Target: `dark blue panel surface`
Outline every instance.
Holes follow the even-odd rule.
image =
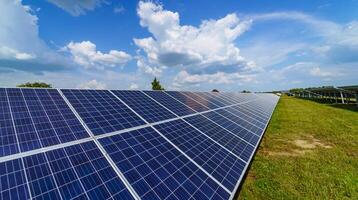
[[[101,90],[66,90],[62,90],[62,91],[66,97],[93,133],[96,135],[107,133],[124,129],[137,126],[145,124],[143,120],[142,120],[134,113],[122,103],[113,95],[109,91]]]
[[[159,199],[229,199],[229,194],[168,142],[150,127],[138,130],[124,133],[99,140],[119,168],[124,174],[135,190],[142,199],[151,199],[149,200]]]
[[[201,97],[195,93],[191,92],[180,92],[183,94],[189,97],[190,98],[194,99],[195,101],[203,105],[204,105],[209,108],[212,109],[218,108],[223,106],[224,105],[219,105],[215,104],[218,102],[212,100],[212,99],[207,98],[203,97]]]
[[[182,103],[175,99],[169,95],[162,91],[145,91],[146,94],[150,96],[158,102],[173,112],[179,116],[183,116],[188,115],[195,113],[196,113],[194,110],[184,104],[184,102]]]
[[[167,91],[164,93],[166,93],[173,97],[179,101],[183,103],[194,110],[198,112],[201,112],[209,110],[210,109],[206,106],[199,103],[185,95],[180,92],[174,91]]]
[[[14,127],[12,120],[9,104],[7,97],[6,90],[2,88],[0,88],[0,157],[8,155],[17,153],[19,152],[18,145],[15,132]]]
[[[230,119],[239,119],[245,128],[251,131],[257,135],[261,136],[262,133],[264,129],[264,126],[261,126],[262,124],[251,118],[247,115],[234,107],[228,107],[230,108],[225,108],[224,110],[236,116],[236,118],[231,116]],[[259,123],[260,125],[259,127],[256,123]]]
[[[133,199],[130,193],[93,141],[84,143],[54,150],[26,157],[24,159],[26,175],[27,175],[32,198],[37,199]]]
[[[173,121],[161,124],[155,126],[159,131],[173,143],[184,152],[204,169],[231,191],[233,191],[235,186],[241,175],[244,169],[245,163],[231,154],[223,148],[195,129],[182,120]]]
[[[189,117],[183,119],[188,122],[195,127],[218,143],[226,148],[234,154],[242,159],[246,162],[249,160],[250,156],[253,152],[255,148],[251,145],[250,145],[245,141],[234,135],[230,132],[219,126],[213,122],[204,117],[200,115],[197,115]]]
[[[143,93],[139,91],[127,91],[113,90],[112,92],[116,95],[130,107],[137,113],[147,121],[151,123],[154,122],[160,121],[172,118],[173,118],[177,117],[165,108],[154,101],[148,97]]]
[[[246,120],[258,127],[262,129],[264,129],[267,121],[268,120],[264,119],[257,115],[245,108],[240,105],[235,106],[231,107],[234,111],[235,109],[237,113],[240,113],[244,115]]]
[[[14,89],[7,89],[7,92],[10,104],[15,127],[17,136],[19,143],[20,149],[22,152],[40,148],[42,147],[40,141],[38,134],[36,132],[35,127],[32,120],[22,93],[21,89],[17,89],[13,88]]]
[[[28,199],[30,198],[26,181],[24,173],[24,169],[22,164],[21,159],[17,159],[9,161],[1,163],[0,164],[0,199],[6,200],[15,199]]]
[[[215,104],[215,106],[220,107],[222,107],[232,105],[232,104],[224,99],[220,98],[217,96],[210,94],[212,93],[206,92],[193,92],[190,94],[196,95],[203,99],[204,99],[212,104]]]
[[[38,154],[24,158],[24,165],[31,193],[31,197],[34,199],[56,199],[60,200],[61,198],[60,194],[57,188],[57,186],[46,158],[45,153],[40,153],[42,154]]]
[[[221,126],[228,130],[232,133],[238,137],[255,146],[259,140],[259,137],[250,131],[246,129],[240,124],[236,123],[225,117],[219,114],[220,111],[211,111],[213,112],[209,112],[202,114],[207,117],[211,120],[215,122]],[[251,138],[248,140],[244,139],[246,138]]]

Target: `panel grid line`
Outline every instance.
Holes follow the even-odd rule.
[[[119,98],[118,99],[123,103],[130,109],[138,115],[136,116],[138,116],[148,124],[149,124],[151,128],[152,128],[166,140],[180,152],[184,155],[193,163],[198,167],[205,173],[210,177],[218,184],[230,194],[230,190],[229,190],[224,186],[209,173],[205,170],[192,159],[180,149],[173,143],[161,133],[151,124],[150,124],[143,118],[139,115],[126,104]]]
[[[114,161],[110,158],[106,152],[103,147],[95,137],[94,135],[84,122],[80,116],[70,103],[63,93],[61,92],[63,91],[58,90],[61,95],[72,111],[76,116],[83,126],[84,126],[86,131],[87,131],[94,142],[111,166],[117,174],[128,189],[134,198],[139,200],[140,199],[139,196],[129,183],[122,173],[114,163]]]
[[[58,148],[69,146],[86,142],[92,140],[91,138],[85,138],[77,140],[76,140],[51,146],[40,148],[42,149],[36,149],[7,156],[0,157],[0,163],[3,162],[23,157],[30,155],[33,155],[42,152],[52,150]],[[139,129],[164,123],[177,120],[179,117],[175,118],[174,118],[157,122],[153,123],[149,123],[125,129],[94,136],[94,138],[98,139],[114,135],[119,134],[130,131]],[[245,101],[235,104],[219,108],[204,111],[195,113],[188,115],[182,116],[182,118],[203,114],[214,111],[222,110],[226,108],[232,107],[236,105],[238,105],[245,104],[256,100],[248,100],[250,101]],[[70,107],[73,112],[72,105],[68,102],[66,102]],[[80,122],[84,127],[84,123],[80,117]],[[74,113],[76,115],[76,119],[78,114]],[[61,91],[58,92],[62,95]],[[65,101],[68,99],[64,99]]]
[[[209,138],[212,141],[217,144],[224,149],[229,152],[237,158],[246,163],[246,161],[245,161],[237,155],[230,150],[228,149],[224,146],[219,143],[211,137],[206,134],[188,122],[180,116],[176,114],[167,108],[163,105],[158,102],[157,103],[159,104],[170,112],[171,112],[175,115],[180,119],[181,119],[190,126],[198,131],[202,134]],[[156,101],[156,100],[149,96],[147,97],[152,98],[152,100]]]
[[[27,187],[30,199],[32,199],[32,196],[29,184],[27,183],[29,183],[27,175],[25,169],[23,169],[23,172],[24,174]],[[10,104],[9,98],[8,96],[7,91],[5,88],[5,93],[7,97],[9,108],[11,112],[10,113],[13,124],[15,124],[14,121],[14,120],[11,107]],[[16,128],[14,126],[13,130],[14,129],[15,134],[19,150],[19,152],[21,151],[20,147],[20,143],[17,136]],[[18,159],[20,159],[23,166],[25,166],[24,163],[22,156],[21,158]]]

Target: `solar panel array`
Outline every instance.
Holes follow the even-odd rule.
[[[61,89],[36,89],[0,88],[0,199],[232,199],[257,148],[279,98],[275,95],[266,94],[215,93],[199,92],[95,90]]]

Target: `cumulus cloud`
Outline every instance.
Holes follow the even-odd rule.
[[[74,62],[86,68],[96,68],[113,67],[122,66],[126,64],[127,62],[131,60],[131,56],[125,52],[116,50],[111,50],[107,53],[103,53],[96,50],[96,45],[89,41],[84,41],[80,42],[70,42],[63,50],[68,50],[71,54],[73,58]]]
[[[160,5],[155,4],[151,2],[141,2],[138,3],[137,13],[140,18],[140,25],[148,29],[152,36],[140,39],[134,39],[135,44],[143,51],[145,52],[148,65],[153,66],[181,67],[188,70],[194,69],[198,71],[212,69],[211,73],[215,73],[219,71],[227,71],[236,72],[242,70],[251,70],[256,68],[256,64],[247,62],[240,54],[240,49],[235,45],[234,41],[242,34],[250,28],[251,20],[241,21],[236,14],[230,14],[218,20],[205,20],[197,27],[186,25],[180,25],[179,13],[166,10]]]
[[[78,16],[84,14],[88,11],[92,11],[93,10],[97,7],[101,6],[101,5],[107,1],[104,0],[48,0],[49,2],[66,11],[72,15],[74,16]]]
[[[184,71],[179,72],[175,78],[174,79],[174,85],[178,87],[179,85],[188,84],[192,85],[204,83],[217,84],[230,84],[234,83],[241,84],[251,82],[255,82],[255,75],[251,74],[231,73],[219,72],[211,74],[191,74],[186,71],[182,70]]]
[[[82,89],[104,89],[106,88],[106,84],[102,82],[100,82],[94,79],[95,80],[91,80],[87,82],[80,84],[78,87]]]
[[[21,1],[4,0],[0,2],[0,11],[1,15],[0,20],[0,67],[3,68],[22,69],[27,66],[47,66],[48,69],[36,67],[33,70],[28,67],[27,71],[52,70],[49,66],[53,66],[65,68],[68,64],[68,60],[47,46],[47,44],[39,37],[38,24],[37,25],[38,19],[33,10],[28,5],[23,5]]]
[[[129,89],[134,90],[140,89],[139,88],[139,86],[135,83],[131,83],[129,87]]]

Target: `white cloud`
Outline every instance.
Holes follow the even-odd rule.
[[[140,89],[139,88],[139,86],[135,83],[131,83],[129,89],[134,90]]]
[[[4,0],[0,2],[0,11],[1,15],[0,20],[0,60],[5,62],[10,60],[13,64],[9,65],[4,65],[0,67],[19,68],[27,68],[28,71],[35,70],[30,67],[35,65],[36,70],[50,70],[54,68],[48,66],[60,66],[63,68],[68,65],[68,60],[47,46],[47,45],[39,36],[38,23],[37,25],[38,19],[33,10],[28,5],[23,5],[21,1]],[[44,69],[38,66],[44,66],[46,65],[48,69]],[[31,62],[31,65],[28,63]]]
[[[140,18],[140,25],[147,28],[153,36],[148,38],[134,39],[135,44],[146,53],[148,65],[160,67],[161,66],[173,67],[175,66],[194,69],[194,65],[197,70],[202,70],[210,68],[214,73],[220,71],[227,71],[236,72],[242,70],[251,70],[256,68],[255,64],[251,62],[250,64],[241,56],[239,48],[235,45],[234,41],[243,33],[249,29],[251,21],[240,21],[236,14],[229,14],[223,18],[216,20],[206,20],[201,23],[199,27],[187,25],[180,25],[179,14],[175,12],[164,10],[162,6],[149,2],[141,2],[138,3],[137,13]]]
[[[107,1],[103,0],[48,0],[49,2],[66,11],[72,15],[74,16],[78,16],[86,13],[86,11],[91,11],[100,6]]]
[[[19,52],[18,50],[10,48],[6,46],[1,46],[0,49],[0,58],[10,59],[25,60],[30,60],[36,58],[36,56],[35,55],[24,52]]]
[[[127,62],[131,60],[131,56],[123,51],[111,50],[107,53],[103,53],[96,50],[96,45],[89,41],[83,41],[78,43],[74,42],[70,42],[64,49],[68,50],[72,55],[74,62],[86,68],[96,68],[113,67],[122,66],[126,64]]]
[[[256,82],[255,77],[256,76],[251,74],[229,73],[219,72],[211,74],[190,74],[186,71],[180,71],[174,79],[174,86],[178,86],[184,84],[195,84],[207,83],[214,84],[230,84],[235,83],[239,84],[251,82],[251,83]]]
[[[115,14],[120,14],[124,12],[125,10],[126,9],[122,6],[119,6],[115,7],[113,11],[114,11]]]
[[[149,65],[146,60],[140,57],[138,57],[137,60],[137,66],[140,72],[151,75],[151,76],[160,77],[163,72],[163,70],[167,67],[163,66],[157,67]]]
[[[331,72],[322,70],[320,67],[313,67],[309,70],[309,74],[313,76],[322,77],[332,77],[336,75]]]
[[[104,89],[106,88],[106,84],[102,82],[100,82],[96,80],[90,80],[90,81],[80,84],[78,87],[82,89]]]

